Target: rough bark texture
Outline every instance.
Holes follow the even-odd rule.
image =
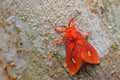
[[[6,70],[8,70],[7,72],[17,80],[120,80],[120,24],[120,1],[118,0],[71,0],[73,1],[67,0],[0,0],[0,80],[8,80],[8,76],[6,74],[4,69],[2,68],[5,68],[4,64],[8,64],[8,66]],[[63,44],[58,46],[59,45],[54,44],[54,41],[59,39],[61,36],[54,31],[54,27],[58,26],[56,27],[65,28],[61,26],[67,26],[72,17],[77,16],[75,15],[79,15],[75,18],[76,28],[78,29],[85,33],[90,33],[90,38],[89,36],[88,40],[97,50],[101,58],[101,64],[99,65],[92,65],[85,63],[83,65],[79,72],[74,76],[71,76],[68,71],[65,65],[65,47],[63,42]]]

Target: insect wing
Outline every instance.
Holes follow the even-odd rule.
[[[71,41],[66,39],[66,61],[67,67],[69,71],[72,75],[75,75],[79,70],[82,64],[82,59],[80,53],[79,55],[80,49],[78,49],[78,45],[74,43],[76,42],[75,41]]]
[[[100,63],[100,59],[96,50],[96,49],[83,38],[82,39],[77,41],[77,43],[79,46],[80,49],[81,47],[81,52],[80,52],[82,59],[86,62],[93,64],[99,64]]]

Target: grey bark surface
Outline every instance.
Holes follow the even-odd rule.
[[[9,65],[8,70],[8,72],[16,78],[16,80],[120,80],[120,24],[120,1],[118,0],[0,0],[0,62],[1,60],[4,62],[0,63],[0,80],[8,80],[8,79],[3,70],[4,63]],[[72,17],[76,17],[74,16],[78,15],[75,19],[76,28],[84,33],[90,33],[90,36],[88,38],[88,42],[94,46],[98,52],[98,53],[101,58],[101,63],[98,65],[93,65],[85,63],[84,62],[79,72],[74,76],[71,75],[68,71],[65,62],[65,46],[63,42],[61,45],[57,45],[53,42],[60,39],[62,35],[60,35],[54,31],[54,27],[66,28],[61,26],[67,26]]]

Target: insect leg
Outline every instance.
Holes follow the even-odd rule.
[[[55,31],[59,33],[67,32],[65,31],[67,30],[57,28],[54,28]]]
[[[85,34],[82,33],[82,34],[83,37],[87,37],[91,35],[87,33]]]
[[[54,42],[57,44],[61,44],[64,40],[66,36],[65,34],[61,39],[62,40],[58,40]]]

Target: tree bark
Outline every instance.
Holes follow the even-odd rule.
[[[7,77],[2,69],[5,64],[8,64],[8,72],[14,76],[15,76],[16,80],[120,80],[120,68],[119,70],[120,64],[120,14],[120,1],[118,0],[75,0],[71,1],[67,0],[1,0],[0,3],[0,62],[1,60],[0,67],[0,80],[7,80],[8,78]],[[65,47],[64,42],[62,45],[58,45],[54,44],[54,41],[60,39],[61,36],[54,31],[55,26],[56,27],[65,28],[69,23],[71,19],[71,17],[75,17],[75,24],[76,29],[80,30],[85,33],[90,33],[90,37],[88,38],[88,42],[94,46],[98,52],[98,53],[101,58],[101,63],[98,65],[92,65],[87,63],[83,63],[82,67],[79,71],[75,76],[72,76],[68,71],[65,62]]]

